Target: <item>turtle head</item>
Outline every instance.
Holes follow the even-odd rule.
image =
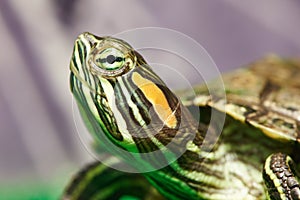
[[[158,149],[172,138],[172,133],[178,129],[180,122],[180,103],[178,99],[145,61],[144,58],[127,43],[119,39],[108,37],[98,37],[88,33],[82,33],[76,40],[70,66],[71,70],[71,89],[76,99],[85,122],[88,123],[88,127],[92,127],[94,136],[102,141],[107,139],[117,145],[132,152],[146,152]],[[165,141],[160,141],[163,137]]]

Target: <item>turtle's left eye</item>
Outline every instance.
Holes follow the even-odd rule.
[[[113,70],[117,70],[121,68],[125,65],[125,56],[122,52],[117,49],[113,48],[108,48],[98,53],[94,58],[94,63],[99,67],[104,70],[112,71]]]

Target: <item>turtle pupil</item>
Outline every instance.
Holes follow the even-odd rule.
[[[109,57],[108,55],[106,59],[109,64],[113,64],[116,60],[116,57],[113,55],[109,55]]]
[[[100,59],[100,62],[105,62],[105,61],[110,64],[112,64],[116,62],[120,62],[124,60],[122,57],[115,57],[114,55],[110,55],[105,58],[107,59]]]

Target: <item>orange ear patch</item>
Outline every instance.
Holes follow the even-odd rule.
[[[169,105],[167,100],[166,97],[163,92],[156,84],[151,81],[147,79],[142,77],[141,75],[136,72],[134,72],[132,76],[132,79],[135,85],[142,91],[144,95],[153,106],[155,111],[161,120],[170,128],[175,128],[177,123],[177,120]]]

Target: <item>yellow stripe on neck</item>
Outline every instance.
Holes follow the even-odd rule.
[[[141,75],[136,72],[134,72],[132,76],[132,79],[135,85],[140,89],[151,104],[153,105],[154,109],[161,120],[170,128],[175,128],[177,123],[177,120],[169,105],[167,100],[166,97],[163,92],[156,84],[151,81],[147,79],[142,77]]]

